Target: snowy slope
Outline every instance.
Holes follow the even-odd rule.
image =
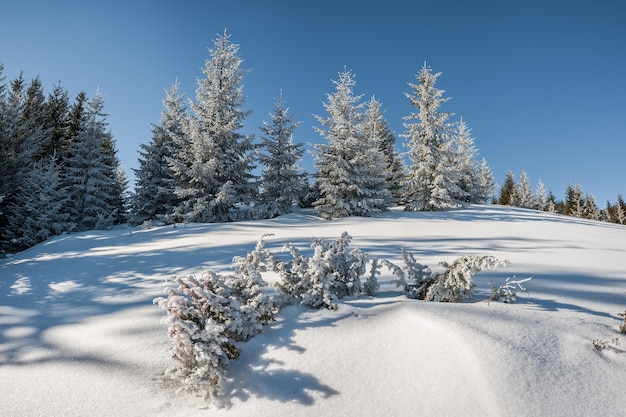
[[[619,336],[620,313],[626,309],[626,227],[507,207],[475,205],[469,209],[439,213],[388,212],[373,218],[350,218],[326,222],[307,209],[272,220],[236,223],[89,232],[58,237],[0,262],[0,408],[2,416],[278,416],[358,415],[363,416],[553,416],[624,415],[626,404],[626,345],[598,351],[589,346],[593,339],[611,340]],[[476,295],[464,304],[428,303],[406,299],[391,282],[392,277],[384,268],[379,296],[344,300],[337,311],[317,311],[298,306],[289,307],[261,334],[241,346],[241,357],[231,363],[227,372],[230,401],[224,409],[208,408],[201,398],[175,393],[176,387],[161,376],[169,361],[164,351],[168,343],[160,309],[152,304],[152,298],[162,295],[168,276],[199,271],[202,266],[227,271],[233,256],[246,254],[263,234],[272,233],[267,246],[278,251],[288,241],[306,249],[312,236],[335,239],[345,230],[353,236],[353,246],[401,265],[400,248],[414,252],[418,261],[436,270],[439,261],[451,261],[461,254],[493,255],[511,262],[509,266],[476,275]],[[515,304],[487,303],[489,280],[497,284],[512,276],[533,278]]]

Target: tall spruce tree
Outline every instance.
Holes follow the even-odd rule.
[[[225,33],[214,41],[215,48],[209,50],[212,59],[206,60],[203,71],[205,78],[197,79],[196,100],[191,102],[192,118],[186,133],[189,137],[189,147],[173,157],[172,167],[179,185],[175,191],[181,203],[175,209],[175,217],[184,221],[201,222],[231,221],[244,218],[246,213],[242,208],[254,202],[257,194],[257,182],[252,172],[254,168],[253,136],[240,133],[244,121],[250,112],[242,109],[245,100],[242,81],[246,72],[241,68],[242,60],[238,55],[239,45],[230,42],[230,35]]]
[[[261,189],[260,202],[268,217],[292,212],[292,205],[301,201],[307,188],[307,175],[299,165],[304,151],[302,143],[293,144],[293,132],[301,122],[293,122],[294,116],[289,114],[289,109],[285,107],[281,92],[273,110],[270,114],[271,122],[265,122],[261,128],[263,134],[261,138],[261,151],[258,157],[259,163],[264,166],[261,177]]]
[[[452,136],[454,144],[451,164],[455,164],[460,172],[460,176],[458,185],[462,192],[456,198],[469,203],[486,203],[492,195],[495,188],[495,183],[493,175],[484,158],[480,161],[477,160],[478,153],[474,143],[474,139],[471,134],[471,130],[462,118],[456,125]]]
[[[385,187],[390,191],[393,197],[393,202],[397,203],[402,201],[402,183],[405,177],[404,166],[400,155],[396,148],[396,139],[395,134],[391,130],[385,117],[382,109],[382,105],[373,95],[368,104],[366,112],[366,118],[364,126],[364,133],[366,137],[371,137],[373,147],[376,142],[380,142],[379,148],[385,156],[386,164],[385,170],[379,173],[387,176],[386,185]]]
[[[134,170],[136,177],[135,192],[132,197],[131,210],[131,223],[138,224],[148,220],[160,220],[170,223],[169,217],[175,208],[180,202],[175,195],[176,179],[171,165],[174,155],[179,155],[187,140],[184,130],[188,119],[188,114],[184,102],[184,98],[179,92],[179,85],[176,81],[166,93],[163,103],[164,109],[161,114],[160,125],[152,125],[152,139],[150,144],[140,144],[139,168]]]
[[[351,72],[346,69],[339,75],[339,80],[333,81],[337,91],[327,95],[328,101],[324,105],[329,117],[315,116],[324,128],[315,128],[326,139],[327,143],[316,145],[316,175],[321,197],[313,204],[321,215],[326,218],[338,218],[352,215],[367,216],[387,209],[391,203],[392,197],[387,185],[387,159],[380,147],[382,138],[372,135],[364,135],[365,114],[363,110],[364,103],[359,103],[361,96],[354,96],[353,89],[356,83]]]
[[[454,153],[452,137],[452,128],[448,120],[451,114],[439,110],[440,106],[449,99],[443,97],[444,91],[435,87],[436,82],[441,73],[433,73],[431,68],[425,65],[417,75],[418,84],[408,83],[414,92],[405,94],[412,105],[417,108],[418,112],[405,117],[407,121],[417,120],[412,123],[405,123],[406,132],[403,136],[407,139],[408,155],[412,163],[406,180],[405,191],[405,210],[414,211],[433,211],[464,206],[466,194],[459,186],[461,174],[458,168],[454,163]]]
[[[110,227],[118,221],[120,205],[123,200],[116,182],[118,165],[114,143],[111,133],[107,131],[106,116],[103,112],[103,99],[99,93],[94,98],[87,101],[85,110],[81,115],[77,133],[72,139],[67,151],[67,156],[64,160],[65,166],[64,186],[71,201],[70,210],[71,218],[77,225],[78,230],[102,229]]]

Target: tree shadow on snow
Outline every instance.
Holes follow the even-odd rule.
[[[315,375],[290,367],[281,357],[306,354],[306,349],[298,344],[295,339],[296,334],[307,329],[335,326],[337,322],[352,315],[352,313],[334,314],[328,318],[326,310],[313,310],[300,306],[288,306],[280,313],[278,321],[267,326],[262,333],[241,346],[242,356],[231,363],[227,369],[228,384],[224,388],[230,403],[233,400],[246,401],[252,398],[263,398],[284,403],[293,402],[303,405],[314,405],[317,399],[324,399],[341,393],[337,390],[319,380]]]

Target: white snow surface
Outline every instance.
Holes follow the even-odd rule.
[[[0,413],[4,416],[281,416],[557,416],[624,415],[626,408],[626,336],[619,333],[620,313],[626,309],[626,227],[509,207],[486,205],[444,212],[410,213],[394,210],[369,218],[321,219],[314,211],[302,210],[275,219],[236,223],[166,226],[148,230],[119,228],[60,236],[0,261]],[[413,252],[419,262],[439,271],[439,261],[451,262],[463,254],[488,255],[509,260],[511,265],[475,275],[477,289],[470,301],[454,304],[408,300],[391,281],[395,278],[384,267],[378,296],[342,299],[337,310],[314,310],[300,306],[288,306],[263,333],[240,345],[241,356],[227,367],[227,400],[221,409],[191,394],[176,392],[177,386],[162,375],[171,364],[166,352],[169,343],[161,309],[151,301],[162,294],[172,274],[200,273],[202,266],[229,273],[233,256],[244,256],[262,235],[273,232],[266,245],[287,260],[281,246],[290,242],[307,251],[312,236],[335,240],[346,230],[353,238],[352,247],[359,247],[369,254],[402,265],[401,247]],[[490,280],[497,285],[514,276],[520,279],[530,277],[527,294],[520,293],[515,304],[488,303]],[[598,350],[591,346],[592,339],[607,340],[622,339],[622,345]]]

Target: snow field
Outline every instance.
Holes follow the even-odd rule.
[[[508,207],[474,206],[466,210],[435,213],[408,213],[394,211],[371,218],[352,218],[324,221],[307,210],[267,221],[201,225],[82,233],[58,237],[0,262],[0,408],[6,416],[233,416],[317,415],[556,416],[621,415],[626,407],[626,341],[618,329],[626,303],[626,228]],[[383,267],[379,296],[343,299],[337,311],[311,310],[301,306],[289,306],[261,334],[240,345],[241,355],[228,366],[226,391],[231,393],[225,408],[208,407],[203,399],[179,392],[161,374],[171,364],[164,350],[169,344],[160,308],[152,304],[152,299],[163,294],[167,276],[200,271],[202,265],[228,272],[232,257],[246,254],[263,234],[273,233],[265,245],[282,256],[281,245],[291,242],[306,251],[311,235],[335,240],[344,230],[354,237],[351,247],[360,247],[371,256],[380,256],[401,265],[401,247],[414,252],[418,261],[436,270],[438,261],[450,261],[463,254],[490,255],[511,261],[511,265],[476,275],[477,291],[467,303],[451,304],[409,300],[393,285],[390,273]],[[533,277],[515,304],[488,303],[488,281],[499,285],[509,276]],[[623,345],[600,350],[590,347],[592,339],[610,340],[619,337]]]

